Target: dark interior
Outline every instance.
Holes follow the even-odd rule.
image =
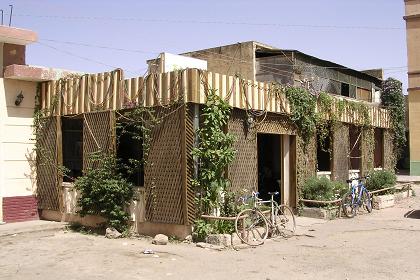
[[[117,157],[120,161],[123,166],[127,166],[129,168],[122,168],[121,172],[123,173],[128,180],[136,186],[144,186],[144,166],[142,162],[143,152],[143,145],[141,137],[141,134],[135,126],[129,125],[122,125],[117,131],[117,135],[118,139],[117,144]],[[132,172],[128,172],[129,169]]]
[[[281,180],[281,135],[273,134],[258,134],[257,138],[258,148],[258,190],[260,194],[260,198],[266,200],[270,198],[269,192],[273,192],[277,191],[280,193],[280,189],[279,181]],[[275,197],[278,202],[280,198],[280,195]]]
[[[83,163],[83,119],[79,118],[62,117],[62,142],[63,162],[63,166],[69,170],[68,176],[64,176],[63,179],[64,182],[69,182],[74,181],[70,178],[76,178],[82,175]]]
[[[330,150],[331,146],[330,141],[330,137],[328,136],[323,140],[323,144],[321,141],[319,135],[317,135],[317,157],[318,171],[331,171],[331,157]]]

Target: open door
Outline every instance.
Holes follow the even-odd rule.
[[[262,199],[266,200],[270,199],[269,192],[279,192],[279,195],[275,198],[278,203],[285,204],[292,207],[297,207],[296,182],[296,137],[291,135],[269,134],[261,134],[263,133],[257,135],[258,155],[258,190]]]
[[[269,192],[281,192],[280,188],[282,171],[281,148],[281,135],[277,134],[261,134],[263,133],[257,135],[258,155],[258,190],[260,194],[260,198],[266,200],[270,199]],[[279,203],[279,200],[280,195],[275,198]]]

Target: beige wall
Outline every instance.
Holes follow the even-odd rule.
[[[236,73],[240,73],[244,79],[255,80],[255,47],[254,42],[247,42],[224,46],[202,50],[182,54],[184,55],[208,61],[208,71],[234,76]]]
[[[420,14],[420,0],[405,0],[405,6],[406,14],[407,16],[412,15]]]
[[[409,96],[409,135],[410,157],[410,174],[415,175],[420,175],[420,94],[420,0],[405,0],[406,13],[405,20],[406,20],[408,63],[408,78],[409,86],[408,90]]]
[[[32,126],[36,91],[36,83],[23,81],[0,78],[0,197],[25,196],[33,194],[35,187],[35,181],[33,161],[33,153],[32,149],[34,144],[31,125]],[[14,104],[16,97],[21,91],[24,96],[23,102],[18,107]]]

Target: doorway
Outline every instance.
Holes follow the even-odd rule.
[[[269,192],[279,192],[279,196],[275,197],[276,201],[281,201],[280,196],[281,189],[280,189],[282,173],[282,164],[281,141],[281,135],[277,134],[257,134],[258,158],[258,190],[260,198],[266,200],[270,199]]]

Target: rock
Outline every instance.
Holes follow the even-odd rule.
[[[163,234],[157,234],[152,241],[152,244],[159,245],[167,245],[168,241],[169,241],[168,236],[167,236]]]
[[[209,234],[206,238],[206,243],[208,243],[214,245],[227,247],[232,245],[232,239],[230,234]]]
[[[121,237],[122,235],[119,231],[114,228],[111,227],[106,229],[105,237],[111,239],[115,239]]]
[[[392,207],[395,205],[395,201],[393,193],[388,195],[373,196],[373,208],[377,210],[383,209],[385,208]]]
[[[183,242],[186,243],[191,243],[193,240],[192,235],[187,235],[189,236],[186,236]]]
[[[208,249],[218,250],[220,251],[224,249],[225,247],[223,246],[215,245],[203,242],[200,242],[196,243],[196,246],[201,248]]]

